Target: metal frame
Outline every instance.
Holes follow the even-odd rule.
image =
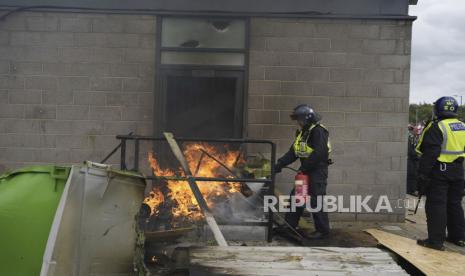
[[[266,144],[270,146],[271,154],[271,175],[270,179],[258,179],[236,178],[221,178],[217,177],[213,178],[207,177],[192,177],[190,178],[196,181],[211,182],[238,182],[242,183],[249,182],[256,182],[268,184],[267,195],[274,195],[275,189],[275,171],[274,171],[276,155],[276,144],[268,140],[244,139],[214,139],[192,138],[176,138],[176,141],[181,142],[195,142],[218,143],[241,144]],[[120,168],[123,170],[127,170],[126,157],[126,147],[128,141],[134,141],[135,144],[134,149],[134,161],[132,170],[138,171],[139,167],[140,145],[140,141],[151,141],[155,143],[158,142],[167,141],[165,137],[142,136],[128,135],[117,135],[116,139],[120,140]],[[271,243],[273,235],[273,213],[271,210],[268,214],[268,221],[263,223],[262,222],[256,223],[251,222],[238,224],[241,225],[249,225],[262,226],[265,224],[267,227],[267,241]],[[161,179],[170,180],[168,179],[187,180],[180,177],[173,177],[146,176],[145,178],[149,180]]]
[[[224,71],[237,72],[243,76],[237,80],[241,82],[242,93],[236,96],[242,98],[236,101],[236,105],[239,103],[242,105],[242,125],[241,136],[244,137],[247,132],[247,102],[249,78],[249,63],[250,41],[250,18],[246,17],[234,16],[206,15],[189,15],[183,16],[172,14],[157,16],[156,35],[155,70],[154,114],[154,135],[161,135],[164,130],[163,125],[165,121],[164,117],[166,113],[165,106],[165,100],[164,95],[166,91],[164,80],[167,72],[172,72],[175,70],[181,70],[186,71],[191,70],[203,70]],[[245,44],[243,49],[219,48],[194,48],[172,47],[162,47],[162,30],[163,18],[167,17],[182,18],[188,18],[229,19],[244,20],[245,24]],[[161,53],[164,51],[177,52],[232,53],[244,53],[244,66],[213,65],[165,64],[161,64]],[[234,106],[237,112],[238,106]]]

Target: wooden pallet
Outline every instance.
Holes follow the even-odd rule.
[[[189,253],[190,259],[189,271],[191,275],[284,275],[289,276],[304,275],[408,275],[401,267],[396,264],[389,254],[377,248],[362,247],[352,248],[325,247],[213,247],[203,247],[199,248],[191,248]]]

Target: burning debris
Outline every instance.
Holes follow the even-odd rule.
[[[185,226],[188,223],[197,222],[203,220],[203,215],[199,208],[197,201],[191,191],[186,180],[180,180],[178,176],[184,176],[180,168],[175,170],[162,168],[154,153],[150,152],[148,156],[148,160],[153,171],[156,176],[166,178],[160,180],[144,201],[150,208],[150,220],[161,221],[169,219],[169,225],[165,224],[165,228]],[[240,164],[245,163],[239,150],[229,150],[226,146],[217,147],[204,143],[189,143],[185,145],[184,154],[191,170],[197,177],[209,177],[232,178],[236,177],[234,170]],[[208,206],[213,209],[217,205],[223,203],[236,194],[241,193],[241,188],[244,184],[233,182],[204,182],[198,181],[199,188]]]

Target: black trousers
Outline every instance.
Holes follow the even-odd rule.
[[[458,162],[456,163],[447,163],[445,169],[443,164],[443,171],[441,171],[439,163],[435,166],[432,172],[432,180],[430,185],[426,192],[427,198],[425,208],[427,220],[428,238],[432,243],[441,244],[445,241],[447,227],[448,237],[453,240],[463,240],[465,237],[465,223],[464,212],[462,206],[462,201],[464,185],[464,173],[462,163]]]
[[[327,183],[328,171],[327,167],[323,167],[308,173],[310,177],[310,195],[311,193],[310,205],[313,209],[317,207],[317,196],[322,196],[326,195],[326,189]],[[315,230],[326,235],[330,230],[328,214],[321,210],[317,212],[312,212],[312,216],[314,223]],[[305,208],[303,207],[297,207],[295,212],[289,212],[285,214],[285,219],[288,224],[294,228],[296,228],[300,219]],[[291,196],[295,195],[294,194],[294,188],[291,192]]]

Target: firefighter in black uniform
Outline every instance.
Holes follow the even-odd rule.
[[[420,245],[439,250],[444,250],[443,244],[446,238],[446,226],[447,228],[447,240],[459,246],[465,246],[465,225],[464,212],[461,204],[464,186],[464,174],[463,163],[465,156],[465,124],[457,119],[458,103],[453,97],[442,97],[435,102],[434,107],[435,119],[426,126],[419,140],[416,150],[420,154],[418,178],[417,183],[420,194],[426,195],[426,211],[428,235],[428,239],[416,241]]]
[[[311,194],[310,204],[312,208],[317,208],[317,196],[322,196],[326,194],[326,190],[328,174],[329,156],[331,149],[328,130],[320,123],[321,118],[309,105],[303,104],[296,107],[290,116],[292,120],[297,121],[301,129],[297,133],[297,137],[288,152],[277,161],[275,170],[278,174],[285,167],[300,158],[301,165],[299,171],[309,175],[310,181],[310,196]],[[329,225],[328,214],[322,211],[312,213],[315,229],[316,231],[306,236],[311,239],[320,239],[328,236],[330,229]],[[286,213],[285,219],[288,225],[295,229],[304,210],[304,207],[297,207],[295,212]],[[293,189],[291,195],[295,194]]]

